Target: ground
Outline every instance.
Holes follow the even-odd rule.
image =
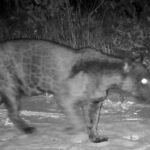
[[[3,106],[0,107],[0,150],[149,150],[150,148],[150,104],[146,103],[138,103],[131,99],[126,97],[122,103],[120,100],[108,99],[105,102],[102,111],[99,127],[99,132],[103,135],[107,135],[109,138],[108,142],[104,142],[96,144],[89,141],[85,134],[69,135],[63,130],[67,123],[66,118],[61,112],[58,108],[54,101],[54,98],[49,95],[45,96],[34,97],[29,99],[24,99],[22,107],[23,107],[22,115],[25,120],[37,127],[37,132],[32,135],[26,135],[16,129],[7,118],[7,113]]]

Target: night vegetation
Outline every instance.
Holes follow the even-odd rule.
[[[86,0],[37,0],[0,0],[0,41],[11,39],[25,38],[32,39],[45,39],[54,41],[68,45],[75,48],[85,47],[90,46],[98,49],[102,48],[106,52],[110,49],[116,49],[141,53],[147,56],[150,50],[150,0],[90,0],[92,1]]]

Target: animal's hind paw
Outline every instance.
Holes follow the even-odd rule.
[[[91,142],[96,143],[98,143],[108,141],[108,137],[106,136],[91,136],[93,137],[89,137]]]

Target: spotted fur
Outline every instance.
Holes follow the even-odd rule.
[[[122,90],[130,93],[138,97],[148,99],[150,88],[149,84],[143,86],[140,79],[145,78],[149,78],[147,71],[141,64],[125,61],[121,59],[108,56],[101,53],[93,49],[87,48],[79,50],[75,50],[71,48],[48,41],[38,40],[16,40],[8,41],[0,44],[0,93],[2,102],[3,102],[8,110],[8,114],[11,120],[16,126],[18,128],[26,133],[33,133],[35,128],[27,124],[20,116],[19,109],[20,111],[20,100],[23,95],[29,96],[38,95],[44,93],[53,93],[58,104],[65,114],[70,122],[73,126],[75,131],[87,130],[91,141],[96,142],[106,141],[108,138],[99,136],[97,131],[97,127],[99,120],[99,115],[95,115],[98,110],[100,110],[103,101],[107,96],[107,91],[113,87],[116,87]],[[83,113],[86,124],[80,117]],[[81,112],[81,107],[84,113]]]

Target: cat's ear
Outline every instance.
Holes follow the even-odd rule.
[[[123,70],[125,73],[131,72],[130,71],[132,67],[132,62],[133,64],[132,60],[128,59],[124,59]]]
[[[130,67],[128,62],[124,62],[123,69],[124,72],[127,73],[130,71]]]

